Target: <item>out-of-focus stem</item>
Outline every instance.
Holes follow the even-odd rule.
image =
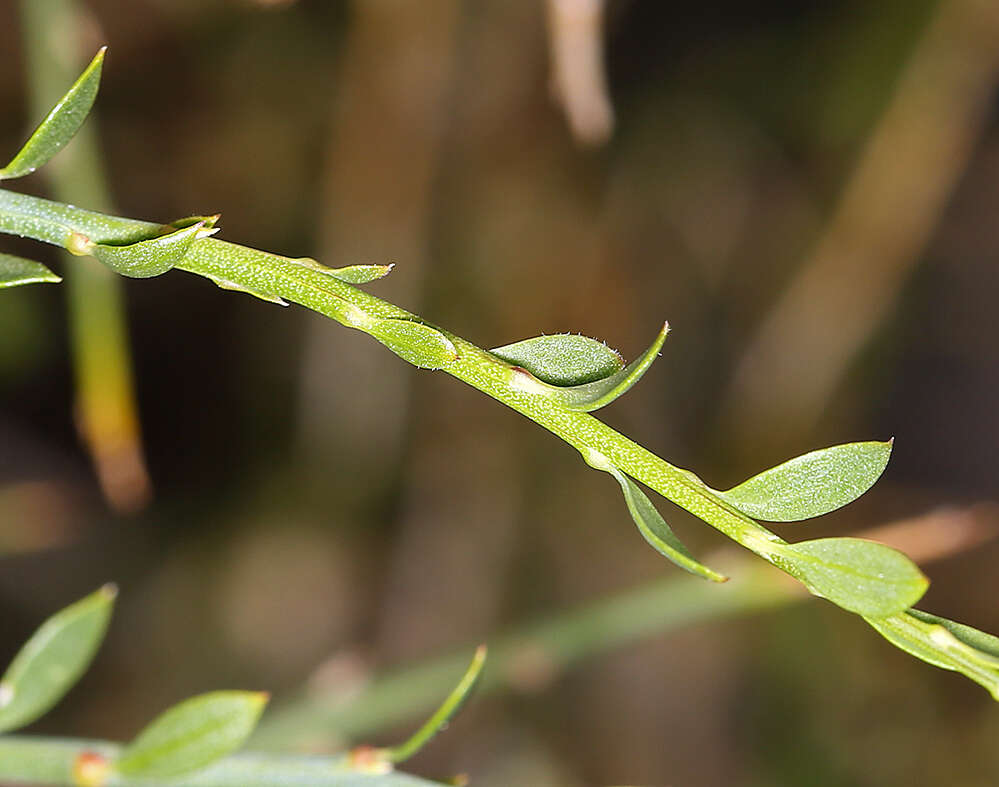
[[[578,142],[585,145],[600,145],[608,140],[614,128],[614,112],[609,95],[605,70],[603,38],[604,32],[604,0],[548,0],[548,18],[553,96],[564,108],[571,131]]]
[[[896,302],[900,288],[917,262],[986,121],[999,71],[999,5],[987,0],[943,0],[904,68],[893,98],[877,124],[816,247],[748,346],[724,404],[721,429],[729,444],[754,444],[764,435],[796,435],[814,425],[849,366]],[[779,385],[787,388],[785,396],[774,396]]]
[[[65,267],[70,326],[76,382],[76,416],[79,431],[91,454],[104,495],[115,509],[126,512],[140,508],[149,500],[151,489],[143,455],[140,426],[137,412],[121,279],[94,260],[75,259]],[[80,33],[86,26],[75,0],[22,0],[21,7],[32,113],[41,118],[78,75],[83,51],[92,54],[90,43],[82,41]],[[98,210],[112,209],[92,120],[77,136],[71,149],[62,152],[47,170],[52,192],[61,201],[94,206]]]
[[[642,639],[666,635],[683,627],[779,608],[811,598],[801,586],[750,557],[727,552],[709,559],[733,577],[723,588],[693,576],[673,575],[555,615],[539,622],[514,629],[491,643],[489,664],[478,687],[480,691],[540,690],[565,670],[582,661]],[[359,687],[348,687],[339,698],[327,690],[313,690],[268,713],[257,728],[252,744],[264,748],[281,748],[316,739],[317,733],[353,741],[408,721],[430,709],[448,689],[467,658],[467,648],[454,653],[385,675]],[[877,538],[928,563],[970,550],[999,535],[999,506],[980,504],[966,508],[939,510],[855,534],[860,537]]]

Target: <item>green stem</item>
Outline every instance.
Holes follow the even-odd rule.
[[[716,560],[733,575],[732,581],[721,587],[694,576],[674,575],[522,625],[495,639],[489,646],[489,668],[483,673],[478,691],[536,691],[574,665],[599,654],[653,636],[664,635],[687,626],[764,611],[809,598],[799,586],[748,556],[733,560],[720,555]],[[294,747],[322,730],[348,741],[362,740],[391,727],[408,722],[431,709],[467,661],[467,647],[452,653],[381,676],[343,700],[324,692],[309,691],[266,713],[250,740],[253,747],[273,750]]]
[[[108,268],[89,260],[68,269],[66,279],[70,334],[73,350],[78,426],[89,450],[106,497],[117,510],[130,511],[141,507],[151,494],[145,466],[135,394],[122,283]],[[34,116],[42,117],[79,73],[78,51],[81,10],[75,0],[20,0],[31,102]],[[59,200],[110,210],[111,201],[93,125],[81,129],[72,148],[61,155],[46,172],[52,191]]]
[[[720,500],[691,472],[675,467],[586,413],[568,410],[544,396],[534,393],[516,368],[461,338],[439,329],[453,343],[457,356],[440,364],[440,369],[517,411],[563,439],[585,455],[596,450],[625,473],[648,486],[784,570],[789,570],[775,551],[786,542]],[[239,288],[296,302],[350,327],[370,332],[373,321],[386,318],[420,321],[419,317],[293,259],[209,238],[196,241],[177,268]],[[67,247],[79,245],[80,235],[96,243],[129,243],[156,235],[163,225],[114,217],[0,189],[0,230]]]
[[[374,774],[352,770],[349,758],[344,756],[316,757],[246,753],[228,757],[198,771],[169,779],[156,780],[157,787],[272,787],[277,784],[286,784],[298,787],[432,787],[435,783],[397,772]],[[88,759],[111,763],[121,750],[121,745],[104,741],[39,738],[28,736],[0,736],[0,783],[79,786],[89,784],[80,775],[80,763]],[[140,784],[109,772],[104,781],[89,782],[109,787],[127,787],[131,784]]]

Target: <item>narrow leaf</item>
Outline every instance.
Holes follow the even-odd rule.
[[[282,306],[288,306],[288,303],[282,297],[264,291],[250,288],[222,278],[209,274],[205,274],[209,278],[221,289],[229,291],[242,292],[253,296],[259,299]]]
[[[490,350],[492,354],[511,364],[525,369],[542,382],[554,386],[573,386],[588,383],[608,377],[622,368],[624,364],[619,354],[604,343],[588,337],[572,334],[557,334],[536,337]]]
[[[428,369],[439,369],[457,359],[458,352],[451,340],[438,330],[426,324],[401,318],[384,318],[376,321],[366,330],[375,338],[402,358],[418,367]]]
[[[93,244],[82,248],[121,275],[136,278],[146,278],[160,275],[168,271],[183,260],[194,242],[198,239],[214,233],[217,229],[206,229],[204,222],[199,221],[191,226],[157,237],[125,245]]]
[[[916,657],[938,667],[959,672],[987,689],[995,700],[999,700],[999,638],[970,627],[914,609],[900,614],[882,618],[865,618],[872,627],[894,645]]]
[[[217,691],[190,698],[167,710],[147,726],[123,751],[115,763],[115,768],[121,775],[145,778],[167,778],[202,768],[240,748],[254,729],[268,699],[268,694],[242,691]]]
[[[892,448],[892,442],[869,441],[839,445],[805,454],[764,472],[727,491],[714,491],[728,504],[748,516],[767,521],[789,522],[802,520],[825,514],[851,502],[868,490],[878,479],[886,467]]]
[[[57,283],[63,280],[40,263],[12,255],[0,254],[0,288],[11,287],[34,283]]]
[[[306,257],[292,260],[305,267],[327,275],[349,284],[366,284],[382,278],[389,274],[393,268],[395,264],[382,265],[378,264],[366,265],[355,265],[337,268],[328,267],[311,258]]]
[[[42,716],[64,696],[88,667],[105,635],[117,590],[113,585],[106,585],[94,593],[60,611],[46,621],[19,651],[0,682],[0,733],[19,728]]]
[[[92,107],[98,91],[106,46],[100,50],[77,80],[41,123],[22,148],[7,166],[0,170],[0,180],[20,177],[31,173],[51,159],[78,131]]]
[[[727,581],[728,577],[713,570],[698,562],[675,534],[649,499],[631,479],[611,463],[605,456],[591,449],[583,457],[591,467],[610,473],[618,481],[622,489],[628,509],[641,534],[650,545],[674,564],[695,575],[717,582]]]
[[[813,594],[823,597],[845,609],[868,617],[883,617],[900,613],[918,601],[928,586],[928,581],[915,564],[904,554],[883,544],[856,538],[828,538],[772,547],[776,563],[804,583]]]
[[[476,650],[471,662],[464,675],[442,704],[408,740],[398,746],[383,751],[384,758],[390,763],[400,763],[416,754],[439,732],[447,726],[460,710],[479,682],[487,655],[486,645],[480,645]]]

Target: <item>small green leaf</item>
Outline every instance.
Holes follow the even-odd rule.
[[[597,346],[607,353],[611,353],[616,363],[612,367],[610,355],[600,372],[609,371],[605,376],[576,384],[554,385],[541,379],[524,363],[519,364],[522,370],[527,370],[528,381],[521,381],[520,387],[533,393],[545,396],[558,402],[568,410],[591,412],[611,403],[635,385],[659,354],[669,330],[668,324],[664,323],[663,328],[643,355],[623,369],[619,356],[604,345],[591,339],[573,336],[568,338],[583,339],[593,344],[593,355],[596,360],[600,356]],[[551,368],[557,364],[557,358],[549,358],[544,368],[549,380]],[[516,356],[503,355],[492,349],[493,353],[506,360]],[[538,340],[529,340],[509,347],[516,347]],[[595,374],[599,367],[595,362],[591,370]],[[575,379],[584,379],[585,375],[579,374]],[[546,340],[557,337],[539,337]],[[562,379],[569,379],[567,373]],[[504,351],[509,348],[499,348]]]
[[[6,167],[0,170],[0,180],[19,177],[32,173],[52,158],[78,131],[92,107],[98,91],[106,46],[100,50],[78,79],[37,128],[19,152]]]
[[[221,289],[229,291],[242,292],[253,296],[264,301],[282,306],[288,306],[288,302],[279,296],[259,290],[250,288],[230,281],[210,274],[204,274],[209,278]]]
[[[883,617],[900,613],[915,603],[926,591],[928,581],[915,564],[901,552],[876,542],[855,538],[826,538],[785,545],[773,545],[770,550],[777,558],[775,562],[806,585],[813,594],[823,597],[845,609],[868,617]]]
[[[57,283],[63,280],[40,263],[15,256],[0,253],[0,288],[11,287],[34,283]]]
[[[727,581],[728,577],[717,572],[699,563],[675,534],[648,498],[632,480],[615,466],[602,454],[590,448],[584,455],[585,461],[592,467],[610,473],[618,482],[622,489],[628,509],[641,534],[650,545],[674,564],[695,575],[717,582]]]
[[[938,667],[959,672],[986,688],[995,699],[999,701],[999,638],[965,625],[929,614],[916,609],[910,609],[900,614],[881,618],[865,618],[870,625],[894,645],[916,657]]]
[[[265,693],[238,691],[217,691],[193,697],[170,708],[154,720],[125,748],[113,765],[121,775],[145,778],[167,778],[202,768],[240,748],[254,729],[268,699]]]
[[[438,330],[426,324],[401,318],[383,318],[375,321],[367,331],[375,338],[402,358],[418,367],[428,369],[440,369],[457,359],[458,352],[451,340]]]
[[[624,364],[619,354],[602,342],[583,336],[572,334],[558,334],[536,337],[490,350],[492,354],[511,364],[525,369],[542,382],[554,386],[573,386],[588,383],[608,377],[622,368]]]
[[[106,585],[94,593],[60,611],[46,621],[19,651],[0,682],[0,733],[19,728],[42,716],[69,691],[89,665],[105,635],[117,590],[113,585]]]
[[[94,244],[81,247],[106,265],[122,275],[135,278],[146,278],[160,275],[168,271],[183,260],[195,241],[214,233],[218,229],[206,229],[204,222],[199,221],[185,228],[157,237],[124,245]]]
[[[337,268],[328,267],[311,258],[305,257],[291,260],[303,266],[330,276],[346,283],[357,285],[370,283],[384,277],[390,273],[395,264],[382,265],[378,264],[366,265],[355,265]]]
[[[824,514],[850,503],[868,490],[884,471],[891,453],[893,441],[884,442],[870,441],[839,445],[805,454],[764,472],[727,491],[713,491],[734,508],[748,516],[767,521],[786,522],[803,520]]]

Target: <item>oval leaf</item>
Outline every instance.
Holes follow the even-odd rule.
[[[0,681],[0,733],[19,728],[39,718],[59,701],[77,681],[92,660],[106,632],[117,590],[113,585],[106,585],[94,593],[60,611],[46,621],[21,649]]]
[[[145,778],[162,778],[175,776],[204,767],[240,748],[254,729],[268,699],[266,693],[237,691],[217,691],[190,698],[167,710],[147,726],[123,751],[115,763],[115,769],[123,775]]]
[[[530,385],[525,387],[532,393],[543,395],[558,402],[568,410],[590,412],[610,404],[636,384],[658,355],[669,331],[668,323],[664,323],[663,328],[645,353],[625,368],[621,368],[599,379],[574,385],[553,385],[538,379],[536,374],[530,378]],[[611,353],[605,345],[596,343]],[[528,366],[520,365],[530,372]]]
[[[376,321],[371,327],[366,329],[372,336],[402,358],[418,367],[428,369],[439,369],[457,359],[458,353],[453,343],[441,332],[430,326],[416,321],[397,318],[384,318]]]
[[[554,386],[573,386],[588,383],[605,378],[621,370],[624,364],[619,354],[604,343],[588,337],[572,334],[557,334],[536,337],[490,350],[492,354],[511,364],[521,367],[529,372],[542,382]]]
[[[34,283],[57,283],[63,280],[40,263],[12,255],[0,254],[0,288],[10,287]]]
[[[882,617],[900,613],[918,601],[928,586],[928,581],[915,564],[904,554],[883,544],[856,538],[827,538],[786,545],[774,550],[780,566],[804,583],[813,594],[823,597],[843,608],[864,616]]]
[[[713,491],[729,505],[748,516],[765,521],[786,522],[803,520],[824,514],[850,503],[868,490],[877,480],[885,469],[891,453],[893,442],[868,441],[839,445],[805,454],[764,472],[727,491]]]
[[[103,263],[122,275],[135,278],[146,278],[160,275],[170,270],[185,257],[195,240],[216,230],[205,230],[205,223],[200,221],[190,226],[165,235],[125,245],[94,244],[87,251]]]
[[[655,549],[674,564],[695,575],[717,582],[727,581],[728,577],[717,572],[699,563],[675,534],[648,498],[632,480],[615,466],[603,455],[591,449],[584,455],[584,459],[594,468],[610,473],[620,483],[629,512],[643,537]]]
[[[106,47],[101,49],[75,83],[44,119],[12,161],[0,171],[0,179],[16,178],[32,173],[52,158],[78,131],[92,107],[98,91]]]
[[[911,609],[901,614],[883,618],[865,618],[870,625],[891,643],[914,656],[938,667],[959,672],[987,689],[995,699],[999,701],[999,639],[973,628],[917,610]]]

